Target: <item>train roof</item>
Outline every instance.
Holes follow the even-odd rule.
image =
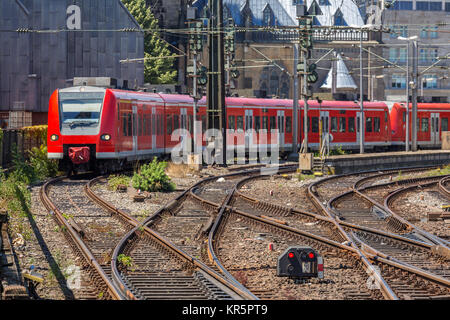
[[[450,103],[418,103],[417,105],[418,109],[424,109],[439,110],[443,109],[450,110]],[[395,103],[393,107],[398,108],[404,108],[406,107],[406,103]],[[409,103],[410,110],[412,107],[412,103]]]

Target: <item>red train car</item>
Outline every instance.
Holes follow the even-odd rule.
[[[421,148],[435,148],[441,146],[443,131],[448,131],[448,126],[450,115],[450,104],[446,103],[418,103],[417,122],[416,120],[417,130],[417,145]],[[395,103],[392,108],[390,113],[392,136],[392,145],[403,148],[405,144],[406,134],[406,103]],[[412,103],[409,106],[409,141],[411,144],[411,134],[412,124],[411,117]]]
[[[100,170],[121,168],[127,161],[149,159],[157,155],[170,154],[175,147],[179,146],[181,140],[194,134],[193,99],[188,96],[139,92],[91,87],[74,87],[55,91],[50,100],[49,111],[48,146],[48,156],[52,159],[59,159],[62,167],[73,169],[74,165],[87,167]],[[282,154],[292,151],[293,131],[293,100],[273,99],[238,98],[228,97],[226,101],[227,109],[227,144],[229,151],[234,150],[243,153],[257,150],[266,154],[276,146]],[[359,105],[353,102],[333,101],[310,101],[308,114],[309,132],[309,146],[317,151],[319,143],[319,118],[323,119],[323,136],[329,138],[331,147],[340,146],[344,149],[359,149]],[[391,144],[391,121],[386,103],[365,103],[365,148],[388,148]],[[206,98],[198,102],[197,122],[201,123],[197,141],[202,141],[202,146],[207,145],[203,135],[206,130]],[[303,101],[299,101],[298,138],[299,148],[303,135]],[[180,136],[172,136],[179,129],[186,129]]]

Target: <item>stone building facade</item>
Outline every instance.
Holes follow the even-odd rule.
[[[120,86],[127,79],[129,87],[142,86],[144,79],[143,63],[119,63],[124,59],[142,58],[144,54],[143,35],[138,24],[125,7],[120,0],[100,0],[96,1],[86,0],[1,0],[0,8],[0,118],[4,118],[6,113],[11,110],[25,110],[33,112],[33,124],[46,123],[46,114],[51,93],[56,89],[71,86],[74,77],[111,77],[117,79]],[[112,30],[134,28],[135,32],[116,32]],[[35,32],[16,32],[19,28]]]
[[[450,102],[450,84],[449,75],[450,59],[439,60],[439,58],[450,54],[450,34],[447,27],[450,17],[450,0],[445,0],[417,1],[419,0],[405,1],[401,0],[394,3],[392,7],[385,11],[384,24],[391,29],[392,33],[383,35],[384,51],[384,57],[405,69],[408,58],[406,46],[408,42],[398,37],[408,38],[416,36],[418,47],[418,62],[420,75],[418,86],[419,101],[434,102]],[[405,101],[406,97],[406,71],[397,67],[385,68],[384,75],[386,100],[396,101],[400,100]],[[409,52],[409,65],[412,66],[412,45]],[[436,66],[428,70],[424,70],[437,62]]]

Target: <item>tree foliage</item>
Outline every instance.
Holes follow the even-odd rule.
[[[162,57],[173,56],[167,43],[160,36],[158,21],[154,16],[150,8],[146,6],[146,0],[121,0],[145,32],[144,43],[145,58],[144,69],[145,81],[154,84],[166,84],[176,82],[177,72],[174,67],[175,58],[150,59],[154,57]]]

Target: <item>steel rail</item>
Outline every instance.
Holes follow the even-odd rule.
[[[450,180],[450,176],[448,176],[441,179],[438,181],[428,182],[415,185],[411,186],[408,186],[400,188],[392,192],[385,198],[384,205],[389,211],[389,213],[399,215],[393,210],[392,205],[396,198],[397,198],[404,192],[410,191],[417,188],[429,187],[433,185],[437,185],[440,190],[441,186],[441,182],[443,181]],[[442,239],[425,231],[423,231],[430,235],[434,237],[439,241],[438,246],[441,243],[445,244],[448,247],[450,244],[450,242],[444,239]]]
[[[282,229],[286,231],[324,243],[340,249],[345,249],[356,254],[360,260],[365,266],[367,272],[374,269],[372,265],[369,261],[343,230],[341,232],[351,246],[339,243],[329,239],[325,238],[297,229],[280,224],[270,220],[243,212],[233,207],[229,207],[229,210],[234,213],[238,214],[251,220],[256,221]],[[395,300],[399,299],[386,282],[377,272],[369,272],[374,276],[375,280],[379,285],[382,290],[384,296],[389,299]],[[210,238],[211,240],[216,233],[219,225],[222,220],[222,216],[216,220],[215,227],[210,233]],[[330,217],[333,224],[339,229],[341,228],[332,217]],[[213,205],[210,201],[207,202],[211,205]],[[215,205],[217,207],[220,205],[216,204]]]
[[[100,277],[107,287],[108,291],[113,299],[118,300],[124,300],[124,297],[105,272],[90,250],[77,233],[63,216],[63,215],[50,199],[48,195],[50,185],[65,179],[65,177],[58,177],[47,182],[40,188],[40,197],[42,202],[49,212],[56,220],[59,225],[64,227],[68,236],[82,255],[85,261]]]
[[[170,210],[171,207],[175,206],[195,188],[202,184],[212,180],[220,178],[221,176],[215,176],[204,179],[185,191],[174,200],[162,207],[151,216],[139,224],[135,219],[130,218],[130,223],[134,225],[134,229],[130,230],[121,240],[114,249],[111,259],[112,271],[112,276],[114,281],[124,295],[130,299],[137,299],[128,286],[123,280],[117,268],[117,257],[134,235],[139,236],[139,232],[143,232],[154,240],[174,253],[179,258],[192,264],[197,268],[205,272],[219,282],[246,299],[258,299],[240,284],[237,286],[218,274],[212,269],[199,260],[193,257],[178,247],[169,240],[156,232],[150,229],[147,225],[165,210]],[[106,209],[125,216],[128,214],[122,212],[96,195],[91,191],[90,193],[94,200]],[[222,176],[226,178],[227,177],[241,175],[243,172],[238,172]],[[98,182],[103,176],[94,180]],[[255,172],[261,171],[259,170],[252,170]],[[247,174],[252,172],[245,171]]]
[[[416,178],[410,179],[406,179],[395,182],[393,182],[372,186],[353,191],[357,194],[357,195],[365,199],[378,207],[387,211],[391,215],[400,223],[405,226],[410,230],[414,230],[437,245],[442,245],[448,247],[445,240],[441,239],[438,237],[416,226],[410,222],[404,219],[394,212],[389,208],[385,199],[383,204],[378,203],[376,200],[362,193],[364,191],[371,189],[376,189],[386,187],[395,184],[399,185],[415,183],[415,184],[419,184],[420,182],[424,182],[428,180],[435,180],[440,178],[443,176],[432,176],[430,177]],[[450,177],[450,175],[443,177]]]

